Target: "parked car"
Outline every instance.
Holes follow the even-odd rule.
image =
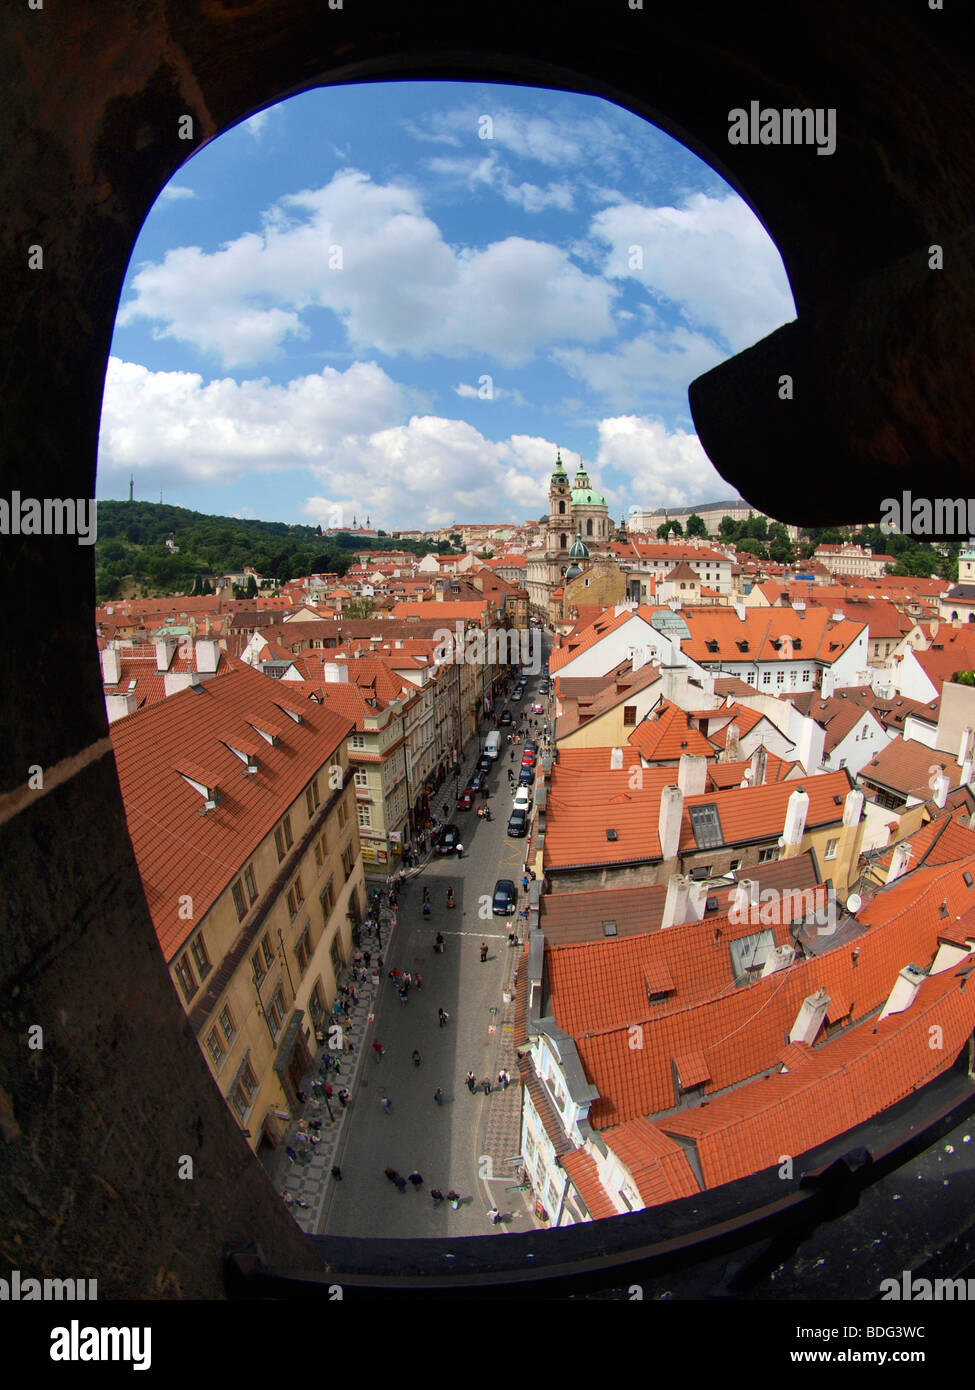
[[[543,712],[543,705],[537,701],[532,703],[531,709],[533,714],[539,714]]]
[[[513,804],[513,811],[524,810],[527,818],[531,805],[531,790],[529,786],[521,786],[516,792]]]
[[[478,771],[475,771],[469,781],[468,789],[475,793],[480,792],[486,780],[486,776]]]
[[[499,726],[510,726],[513,721],[511,712],[507,709],[502,712],[499,721]]]
[[[478,765],[478,771],[485,777],[493,765],[493,759],[485,753],[480,759]]]
[[[523,746],[523,752],[527,753],[530,752],[537,755],[538,751],[538,743],[533,739],[527,739]]]
[[[439,844],[438,849],[441,854],[452,853],[456,848],[457,844],[461,842],[459,828],[453,824],[448,824],[444,829]]]
[[[536,760],[535,752],[525,751],[521,761],[521,766],[526,767],[533,768]]]
[[[541,694],[548,694],[549,689],[548,680],[544,679],[540,682],[539,690]]]
[[[495,885],[493,898],[492,911],[494,915],[510,915],[516,911],[517,903],[517,895],[514,881],[500,878]]]
[[[459,811],[469,811],[472,806],[475,793],[474,789],[468,787],[458,796],[456,808]]]
[[[534,771],[533,767],[523,765],[520,770],[518,784],[521,786],[529,785],[534,779]]]
[[[519,808],[511,812],[507,827],[507,835],[510,837],[523,837],[527,834],[528,824],[528,818],[526,809]]]
[[[520,701],[522,697],[522,690],[519,686],[512,694],[511,699],[514,702]]]

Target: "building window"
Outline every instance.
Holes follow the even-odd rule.
[[[360,805],[358,808],[358,823],[361,828],[367,828],[371,826],[371,807],[368,805]]]
[[[309,1010],[313,1023],[317,1028],[320,1024],[324,1016],[325,1010],[324,1004],[321,993],[320,983],[316,982],[309,998]]]
[[[300,973],[303,974],[307,967],[310,959],[309,935],[307,927],[296,944],[295,952],[298,963]]]
[[[256,951],[251,958],[255,979],[258,986],[262,983],[267,973],[262,962],[260,952]]]
[[[304,900],[300,877],[299,876],[289,890],[287,896],[289,911],[292,921],[297,915],[300,907]]]
[[[623,722],[624,726],[636,726],[636,717],[637,711],[636,706],[631,705],[623,707]]]
[[[729,872],[733,872],[739,870],[742,862],[740,858],[730,860],[729,868]]]
[[[248,866],[244,872],[244,882],[249,900],[250,905],[253,905],[258,896],[256,881],[252,867]]]
[[[340,830],[344,828],[348,820],[348,808],[346,802],[342,801],[338,807],[338,822]]]
[[[324,863],[324,859],[321,842],[317,841],[314,846],[315,859],[317,868],[321,869]]]
[[[803,669],[802,676],[802,680],[808,683],[811,678],[811,673],[810,669]]]
[[[219,1015],[219,1022],[227,1044],[231,1043],[236,1035],[236,1025],[228,1005],[226,1005]]]
[[[281,987],[279,986],[266,1010],[266,1015],[271,1028],[272,1034],[276,1043],[281,1031],[286,1013]]]
[[[261,946],[265,963],[268,970],[273,966],[274,960],[274,954],[269,935],[265,934],[262,939]]]
[[[176,965],[174,972],[183,993],[185,1001],[189,1002],[195,993],[197,986],[188,958],[184,955]]]
[[[346,881],[350,878],[352,874],[354,866],[354,857],[351,846],[348,846],[343,850],[341,858]]]
[[[240,880],[236,880],[232,887],[232,894],[238,920],[242,921],[248,910]]]
[[[328,919],[334,907],[334,898],[333,879],[330,877],[323,890],[320,895],[320,902],[322,909],[324,922],[327,924]]]
[[[767,670],[762,673],[762,685],[771,685],[771,673]]]
[[[198,935],[194,940],[191,947],[193,957],[201,983],[205,978],[212,968],[202,936]]]
[[[351,744],[353,749],[365,749],[366,745],[366,742],[364,734],[356,733],[351,736]]]
[[[354,775],[354,781],[356,786],[361,787],[368,787],[368,774],[366,769],[362,768],[356,768]]]
[[[306,803],[309,820],[313,818],[315,811],[320,804],[320,798],[317,779],[316,777],[309,785],[306,789]]]
[[[219,1067],[222,1063],[224,1058],[224,1050],[216,1029],[211,1029],[206,1039],[206,1046],[215,1067]]]
[[[245,1120],[257,1088],[257,1082],[249,1062],[244,1065],[237,1083],[231,1096],[231,1103],[241,1123]]]
[[[776,686],[783,686],[785,675],[785,671],[780,670],[775,673],[776,675]]]
[[[837,855],[839,841],[837,837],[829,840],[826,845],[824,857],[826,860],[835,859]]]
[[[285,815],[281,823],[275,830],[275,840],[279,863],[283,860],[288,850],[293,845],[293,840],[289,816]]]
[[[337,978],[343,963],[339,948],[337,937],[332,940],[330,947],[330,958],[333,970]]]
[[[778,852],[777,848],[769,847],[760,850],[758,856],[758,863],[765,863],[777,861],[778,856]]]

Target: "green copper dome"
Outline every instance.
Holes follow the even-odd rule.
[[[593,489],[588,488],[586,489],[573,489],[571,493],[571,502],[573,506],[580,505],[607,506],[605,499],[601,493]]]
[[[576,538],[568,550],[568,557],[573,560],[585,559],[589,559],[589,550],[582,538],[581,533],[577,532]]]
[[[552,477],[567,480],[568,476],[561,459],[560,450],[557,454],[556,465],[553,471]]]

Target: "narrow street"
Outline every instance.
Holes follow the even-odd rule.
[[[450,820],[460,828],[464,856],[435,856],[400,895],[396,926],[387,952],[373,1020],[363,1044],[364,1053],[339,1152],[343,1181],[332,1183],[319,1229],[330,1234],[408,1236],[485,1234],[495,1230],[486,1214],[492,1204],[511,1216],[506,1228],[525,1231],[534,1223],[524,1192],[516,1190],[518,1165],[503,1162],[518,1156],[520,1113],[517,1067],[507,1060],[513,1086],[507,1093],[498,1088],[499,1049],[507,1038],[502,1018],[503,994],[521,954],[508,944],[509,929],[524,935],[517,916],[492,916],[493,887],[498,878],[513,879],[520,892],[525,840],[506,837],[511,800],[507,777],[510,751],[505,737],[502,753],[488,775],[490,822],[454,808],[453,783],[446,783],[435,805],[438,818],[450,788]],[[387,973],[393,968],[421,974],[421,988],[414,984],[404,1005]],[[400,1193],[383,1172],[390,1166],[405,1178],[415,1169],[423,1176],[423,1186]],[[435,1207],[429,1194],[433,1187],[458,1192],[463,1199],[455,1212],[448,1201]],[[469,1071],[491,1080],[491,1094],[470,1093],[464,1079]],[[517,719],[527,716],[538,678],[532,678],[523,701],[509,706]],[[484,1138],[493,1107],[504,1107],[504,1126],[493,1125],[493,1153]],[[463,770],[471,772],[484,734],[467,749]],[[429,887],[433,910],[429,919],[422,918],[422,888]],[[386,1049],[378,1064],[370,1048],[377,1037]],[[443,955],[432,949],[438,930],[446,937]],[[456,907],[446,908],[447,887],[453,887]],[[450,1016],[444,1028],[437,1021],[440,1007]],[[481,942],[489,946],[487,962],[480,962]],[[434,1102],[436,1087],[443,1088],[443,1105]],[[410,1058],[415,1048],[423,1057],[419,1067]],[[391,1102],[388,1115],[380,1105],[383,1095]]]

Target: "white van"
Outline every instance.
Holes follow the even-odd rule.
[[[493,759],[497,759],[499,755],[501,739],[501,735],[499,731],[495,730],[488,734],[485,742],[484,751],[485,755]]]

